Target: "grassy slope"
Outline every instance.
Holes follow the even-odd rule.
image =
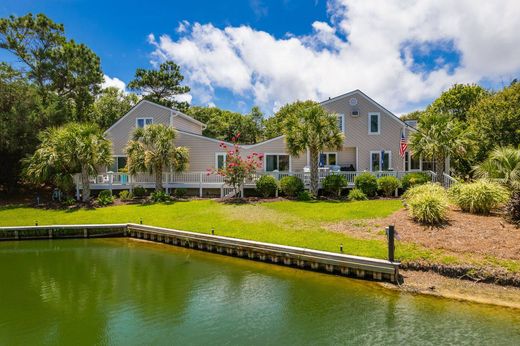
[[[401,202],[397,200],[385,200],[342,203],[326,202],[291,202],[287,201],[268,203],[240,205],[226,205],[210,200],[200,200],[187,202],[177,202],[170,204],[138,205],[128,205],[86,210],[67,211],[63,210],[45,210],[22,207],[8,207],[0,208],[0,226],[31,225],[36,221],[40,224],[111,223],[139,222],[140,218],[147,224],[205,233],[209,233],[214,227],[216,234],[239,238],[338,252],[341,243],[346,253],[358,255],[385,258],[386,254],[386,245],[384,241],[359,239],[342,234],[325,230],[321,227],[321,223],[352,219],[361,219],[387,216],[401,208]],[[427,252],[409,245],[398,248],[398,255],[402,258],[414,258],[428,256]]]
[[[228,205],[209,200],[196,200],[187,202],[177,202],[169,204],[139,205],[126,205],[87,210],[83,209],[71,211],[61,210],[46,210],[22,207],[0,207],[0,226],[33,225],[37,220],[40,225],[50,224],[113,223],[139,222],[142,217],[144,224],[160,226],[204,233],[210,233],[212,227],[220,235],[329,251],[338,252],[341,243],[345,253],[362,256],[385,258],[387,254],[386,241],[375,239],[361,239],[325,229],[326,224],[348,220],[386,217],[402,207],[400,200],[383,200],[352,202],[295,202],[291,201],[238,205]],[[516,272],[520,271],[520,264],[516,261],[475,258],[449,254],[441,250],[428,250],[418,245],[397,242],[396,257],[401,260],[410,260],[423,259],[446,264],[468,263],[498,266]]]

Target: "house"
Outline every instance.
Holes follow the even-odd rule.
[[[333,171],[345,175],[351,184],[359,171],[370,171],[377,175],[395,175],[400,176],[411,171],[434,171],[434,163],[425,161],[406,152],[404,159],[399,154],[401,133],[407,138],[414,129],[414,124],[408,124],[359,90],[355,90],[320,103],[324,108],[338,116],[338,125],[345,134],[344,144],[341,150],[329,150],[320,154],[321,177]],[[113,153],[115,158],[113,166],[101,171],[98,177],[93,178],[91,189],[127,189],[137,185],[153,188],[153,178],[144,173],[132,178],[121,172],[127,163],[124,149],[134,128],[146,126],[150,124],[163,124],[174,127],[177,131],[176,145],[188,147],[190,156],[189,170],[182,173],[164,172],[163,181],[166,188],[180,188],[195,189],[199,195],[223,193],[225,188],[222,177],[207,175],[205,171],[222,167],[226,160],[225,153],[219,145],[223,141],[203,136],[204,124],[181,112],[146,100],[142,100],[107,130],[106,135],[112,141]],[[249,145],[241,145],[242,153],[246,155],[256,152],[264,154],[263,167],[259,174],[272,174],[279,178],[285,175],[296,175],[301,177],[304,181],[308,180],[309,155],[304,153],[300,157],[288,155],[284,135],[258,143]],[[254,183],[250,182],[246,187],[254,187]]]

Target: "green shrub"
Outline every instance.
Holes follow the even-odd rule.
[[[312,194],[310,192],[306,191],[302,191],[298,194],[297,199],[300,201],[311,201],[313,198]]]
[[[300,192],[304,191],[304,185],[301,179],[297,177],[293,176],[285,176],[287,177],[283,177],[280,181],[280,188],[283,193],[287,196],[292,197],[297,197]]]
[[[498,183],[482,179],[469,183],[459,183],[450,188],[449,194],[451,199],[462,211],[477,214],[488,215],[492,209],[496,208],[507,201],[509,197],[507,189]]]
[[[174,196],[177,198],[181,199],[185,197],[186,197],[187,193],[187,189],[185,188],[176,188],[174,192]]]
[[[119,199],[122,201],[126,201],[131,200],[133,196],[132,197],[132,192],[131,192],[127,190],[123,190],[119,192]]]
[[[438,194],[447,197],[447,195],[446,191],[442,186],[437,183],[430,183],[432,182],[420,185],[417,185],[407,190],[403,195],[403,199],[407,200],[411,199],[417,195],[426,194]]]
[[[421,185],[432,181],[429,175],[425,173],[421,172],[415,172],[413,173],[409,173],[405,175],[402,179],[402,186],[404,190],[406,190],[412,187],[417,185]]]
[[[166,202],[171,200],[171,198],[166,192],[161,190],[162,191],[153,191],[150,196],[150,198],[153,202],[157,203],[158,202]]]
[[[146,196],[146,189],[144,187],[140,186],[137,186],[133,188],[133,195],[138,198],[142,198],[142,197]]]
[[[343,175],[331,174],[324,178],[322,182],[323,189],[329,194],[334,195],[332,196],[339,197],[341,194],[341,189],[347,186],[348,184],[347,180],[346,179]]]
[[[97,198],[97,201],[100,206],[106,206],[113,203],[114,199],[112,195],[111,191],[107,190],[102,190],[99,194]]]
[[[520,224],[520,191],[515,191],[512,195],[507,205],[506,206],[506,210],[509,218],[513,223]]]
[[[349,191],[348,198],[350,201],[356,201],[367,200],[367,196],[359,189],[355,188]]]
[[[67,197],[62,203],[67,206],[71,206],[75,205],[77,201],[76,200],[75,198],[71,197]]]
[[[384,196],[389,197],[393,195],[396,189],[397,189],[401,187],[401,183],[398,178],[397,178],[393,176],[382,176],[384,177],[380,177],[377,181],[378,189],[379,190],[383,192]]]
[[[276,196],[275,195],[278,187],[276,179],[272,176],[268,175],[263,175],[257,180],[256,185],[256,189],[261,196],[265,198]]]
[[[356,176],[354,183],[355,181],[355,186],[356,188],[361,190],[366,196],[370,197],[374,197],[377,193],[377,181],[376,177],[371,174],[367,172],[366,172]]]

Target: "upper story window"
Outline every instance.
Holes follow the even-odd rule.
[[[141,128],[143,128],[149,125],[153,124],[153,118],[137,118],[136,121],[136,127]]]
[[[369,113],[368,116],[368,133],[371,134],[380,134],[380,113]]]
[[[338,125],[339,129],[343,132],[345,132],[345,115],[343,114],[339,114],[337,115],[338,119]]]
[[[268,171],[289,171],[290,169],[290,162],[289,155],[285,154],[265,154],[265,170]]]

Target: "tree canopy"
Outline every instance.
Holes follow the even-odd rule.
[[[289,106],[285,110],[286,117],[283,121],[287,147],[291,155],[299,156],[309,150],[310,159],[311,181],[311,190],[313,194],[317,195],[318,191],[318,164],[319,153],[328,149],[335,150],[340,150],[343,144],[344,135],[338,125],[338,120],[337,115],[328,113],[321,105],[315,102],[309,101],[303,102],[299,101]]]
[[[262,139],[262,124],[261,120],[263,115],[258,107],[253,107],[250,114],[243,114],[226,110],[220,109],[216,107],[207,107],[193,106],[188,109],[187,113],[196,119],[206,124],[207,127],[203,130],[203,135],[225,141],[231,141],[236,134],[240,132],[239,142],[247,144],[255,143]]]
[[[497,146],[507,147],[508,146],[518,147],[520,144],[520,83],[513,83],[512,85],[487,97],[482,99],[470,108],[468,115],[468,122],[478,141],[478,150],[476,158],[477,163],[484,160],[492,149]]]
[[[147,172],[155,175],[156,191],[162,191],[162,172],[171,167],[174,171],[182,171],[187,168],[189,160],[189,152],[187,148],[183,147],[176,147],[174,143],[175,135],[175,129],[162,124],[154,124],[141,128],[136,128],[132,135],[132,139],[129,141],[125,150],[128,157],[127,166],[130,174],[136,174],[142,172]]]
[[[138,68],[135,73],[135,77],[128,85],[129,89],[134,90],[145,99],[161,104],[167,107],[172,107],[184,112],[188,109],[189,105],[187,102],[176,99],[179,95],[187,94],[190,90],[189,86],[181,85],[184,79],[179,67],[174,61],[166,61],[161,63],[158,70]]]
[[[70,186],[73,174],[80,173],[83,187],[83,202],[89,201],[90,195],[90,176],[97,173],[97,168],[110,165],[113,161],[110,141],[104,137],[101,130],[96,125],[75,123],[69,123],[61,127],[46,129],[40,133],[39,138],[41,142],[32,156],[26,160],[25,177],[28,181],[36,184],[50,182],[63,188]]]

